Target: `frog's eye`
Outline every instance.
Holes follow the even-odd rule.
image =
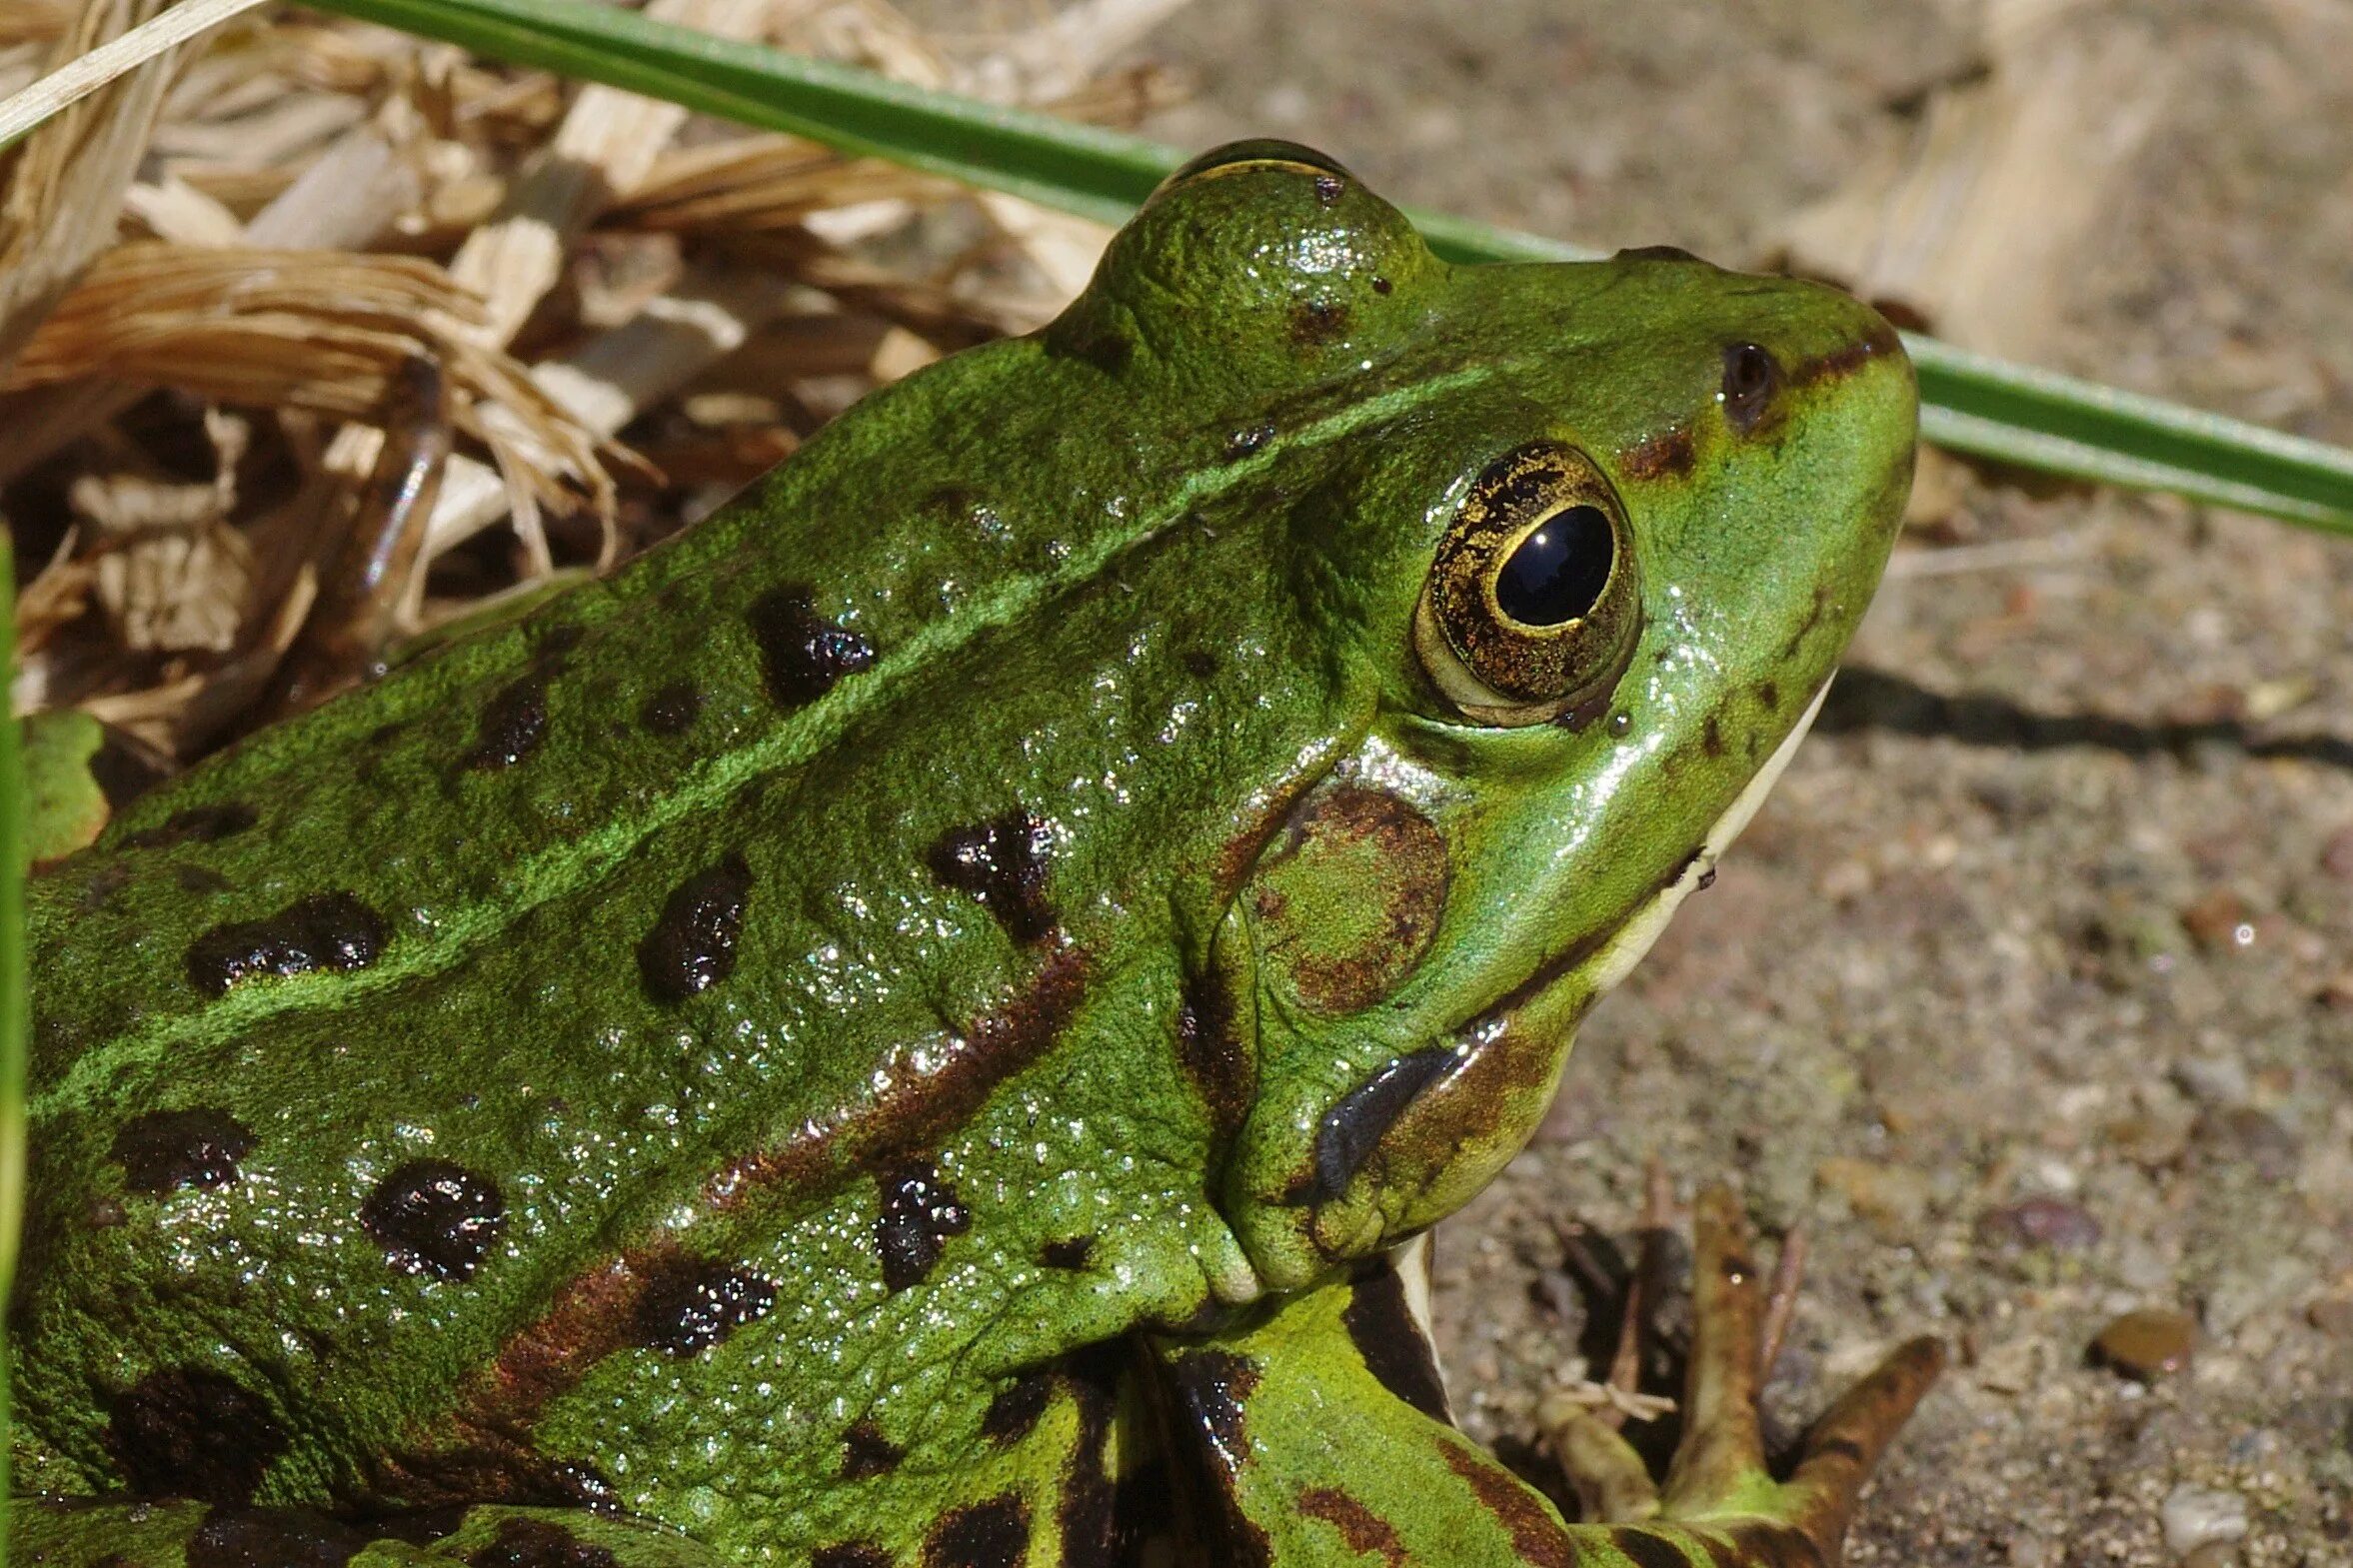
[[[1474,480],[1437,549],[1413,625],[1416,652],[1433,685],[1464,718],[1509,727],[1588,717],[1605,703],[1628,662],[1641,623],[1636,569],[1622,507],[1604,477],[1582,453],[1556,442],[1536,442],[1516,449],[1490,465]]]

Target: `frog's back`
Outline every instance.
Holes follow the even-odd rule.
[[[1294,753],[1304,705],[1187,728],[1206,689],[1301,667],[1272,604],[1243,592],[1188,620],[1204,570],[1271,584],[1259,530],[1216,527],[1221,502],[1151,482],[1223,429],[1107,429],[1091,364],[1024,340],[966,357],[877,400],[699,532],[519,626],[450,650],[195,771],[39,883],[33,925],[37,987],[33,1208],[17,1337],[33,1488],[188,1491],[220,1500],[577,1496],[602,1489],[672,1516],[682,1495],[764,1495],[786,1512],[972,1439],[941,1424],[1001,1378],[1146,1320],[1183,1319],[1209,1297],[1200,1256],[1238,1263],[1200,1193],[1210,1115],[1197,1092],[1170,1093],[1182,901],[1172,879],[1209,877],[1246,759]],[[731,1408],[725,1448],[692,1437],[713,1399]]]

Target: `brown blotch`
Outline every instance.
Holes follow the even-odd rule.
[[[1720,1568],[1834,1568],[1804,1531],[1791,1525],[1771,1523],[1749,1523],[1726,1527],[1722,1539],[1706,1538],[1712,1562]]]
[[[889,1440],[870,1416],[857,1421],[845,1431],[843,1439],[844,1456],[841,1474],[844,1480],[865,1480],[893,1473],[905,1458],[905,1450]]]
[[[768,593],[749,607],[749,625],[762,655],[766,683],[773,700],[788,708],[799,708],[822,698],[846,677],[870,669],[877,655],[866,637],[817,616],[810,590],[793,585]]]
[[[1255,1087],[1255,1059],[1239,1029],[1227,979],[1212,970],[1186,978],[1176,1018],[1176,1036],[1179,1062],[1209,1111],[1213,1127],[1220,1136],[1229,1136],[1240,1128]]]
[[[1216,674],[1218,667],[1216,657],[1211,653],[1200,650],[1187,650],[1180,657],[1180,662],[1187,675],[1198,681],[1207,681]]]
[[[650,1277],[636,1305],[636,1342],[679,1358],[691,1357],[723,1341],[737,1327],[760,1318],[773,1308],[777,1291],[773,1283],[758,1274],[720,1262],[681,1259]]]
[[[124,1122],[111,1143],[109,1157],[123,1164],[126,1184],[131,1190],[158,1195],[181,1187],[216,1188],[234,1183],[239,1177],[238,1161],[254,1147],[254,1134],[227,1111],[211,1108],[145,1111]]]
[[[582,1541],[557,1521],[540,1518],[512,1518],[502,1521],[494,1540],[465,1559],[469,1568],[619,1568],[615,1554],[605,1547]]]
[[[1352,1496],[1332,1487],[1303,1488],[1296,1499],[1300,1514],[1333,1525],[1349,1551],[1358,1555],[1376,1553],[1393,1568],[1400,1568],[1408,1561],[1404,1545],[1393,1527]]]
[[[252,805],[243,802],[227,801],[185,808],[172,814],[160,825],[126,835],[123,841],[125,847],[148,849],[190,842],[216,842],[247,830],[258,822],[258,813]]]
[[[383,917],[350,892],[337,891],[303,897],[264,919],[223,923],[203,932],[188,947],[185,960],[187,976],[197,988],[217,997],[245,979],[263,975],[292,975],[323,969],[349,971],[366,967],[378,959],[389,937]]]
[[[1046,895],[1054,835],[1047,821],[1018,809],[980,824],[950,828],[926,850],[926,866],[943,886],[974,896],[1017,941],[1035,941],[1053,929],[1056,915]]]
[[[982,1429],[984,1436],[1001,1445],[1018,1442],[1032,1432],[1050,1404],[1058,1381],[1048,1373],[1029,1373],[1022,1375],[994,1397],[983,1418]]]
[[[834,1125],[801,1133],[777,1145],[729,1160],[705,1183],[704,1201],[718,1212],[733,1209],[759,1189],[818,1181],[849,1171],[881,1172],[909,1147],[936,1146],[977,1113],[996,1086],[1041,1057],[1061,1038],[1086,996],[1091,965],[1083,948],[1056,947],[1026,988],[1004,1006],[972,1024],[944,1067],[926,1076],[900,1076],[891,1087]]]
[[[669,738],[681,736],[691,730],[701,711],[705,699],[691,682],[679,681],[666,684],[650,695],[642,706],[639,715],[640,726],[652,733]]]
[[[247,1504],[274,1459],[286,1449],[287,1437],[263,1399],[225,1376],[205,1370],[171,1369],[152,1373],[111,1399],[104,1443],[132,1492],[147,1496],[177,1495],[226,1506]]]
[[[1086,1269],[1090,1264],[1097,1237],[1090,1235],[1060,1239],[1048,1242],[1042,1247],[1040,1257],[1043,1265],[1051,1268],[1076,1271]]]
[[[1704,721],[1701,742],[1702,749],[1705,755],[1711,758],[1721,758],[1725,752],[1725,745],[1718,717],[1712,714]]]
[[[1253,903],[1270,972],[1286,981],[1301,1006],[1323,1017],[1357,1012],[1386,996],[1417,968],[1436,935],[1451,876],[1445,836],[1417,807],[1386,791],[1343,784],[1312,794],[1287,822],[1282,842],[1267,853],[1253,874]],[[1337,936],[1332,931],[1335,902],[1355,916]]]
[[[1639,1526],[1616,1526],[1609,1531],[1610,1545],[1638,1568],[1691,1568],[1691,1560],[1680,1547]],[[1743,1568],[1765,1568],[1763,1562]]]
[[[852,1541],[829,1544],[819,1548],[811,1557],[811,1568],[894,1568],[895,1559],[887,1550],[870,1542]]]
[[[1507,1531],[1520,1560],[1529,1568],[1576,1568],[1578,1554],[1567,1534],[1549,1517],[1534,1493],[1483,1455],[1444,1441],[1438,1450],[1450,1468],[1464,1481],[1480,1505]]]
[[[471,772],[494,772],[519,764],[534,753],[545,740],[549,718],[545,683],[537,674],[518,679],[494,696],[482,712],[475,745],[462,759],[462,767]]]
[[[1757,683],[1753,690],[1760,705],[1769,712],[1777,712],[1781,702],[1781,696],[1777,683],[1768,680]]]
[[[451,1161],[432,1159],[404,1163],[377,1184],[359,1210],[362,1227],[384,1250],[388,1262],[403,1271],[448,1280],[468,1280],[504,1231],[504,1200],[496,1183]]]
[[[955,1192],[928,1162],[908,1162],[880,1175],[882,1210],[876,1222],[876,1237],[886,1288],[894,1293],[921,1282],[938,1262],[948,1238],[966,1233],[972,1219]]]
[[[1341,1321],[1350,1341],[1372,1376],[1391,1394],[1438,1422],[1452,1425],[1447,1398],[1431,1348],[1408,1309],[1402,1279],[1386,1264],[1354,1284]]]
[[[1376,295],[1385,297],[1391,294],[1393,287],[1391,280],[1381,275],[1373,275],[1369,280],[1369,286]]]
[[[367,1536],[308,1508],[220,1509],[209,1515],[186,1542],[185,1568],[340,1568],[368,1545]]]
[[[174,880],[182,891],[199,896],[211,896],[229,890],[232,884],[227,877],[209,867],[190,864],[180,864],[173,867]]]
[[[1801,362],[1787,378],[1793,386],[1804,386],[1845,378],[1876,358],[1901,354],[1901,343],[1893,327],[1883,319],[1874,321],[1863,336],[1837,349]]]
[[[1695,443],[1689,426],[1677,424],[1647,437],[1619,453],[1619,466],[1628,478],[1638,481],[1653,481],[1688,476],[1695,464]]]
[[[1015,1568],[1026,1558],[1031,1537],[1028,1507],[1018,1495],[1009,1493],[986,1501],[952,1509],[935,1524],[924,1542],[923,1568]]]
[[[742,854],[731,852],[716,864],[687,878],[671,893],[658,920],[636,950],[648,992],[659,1002],[676,1004],[728,978],[735,969],[736,952],[753,875]]]
[[[1336,301],[1318,299],[1300,302],[1291,309],[1288,325],[1289,337],[1294,344],[1303,347],[1323,347],[1344,338],[1349,330],[1350,318],[1347,308]]]

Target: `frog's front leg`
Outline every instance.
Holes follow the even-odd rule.
[[[1710,1190],[1698,1209],[1694,1297],[1695,1324],[1682,1439],[1662,1490],[1630,1489],[1639,1518],[1565,1525],[1550,1504],[1447,1423],[1430,1350],[1403,1305],[1403,1286],[1387,1266],[1289,1298],[1264,1317],[1222,1334],[1154,1342],[1167,1381],[1173,1444],[1189,1452],[1205,1493],[1194,1510],[1219,1522],[1223,1561],[1285,1568],[1377,1562],[1388,1568],[1749,1568],[1837,1561],[1855,1497],[1883,1448],[1942,1366],[1941,1347],[1927,1339],[1907,1343],[1828,1411],[1807,1436],[1794,1471],[1777,1482],[1764,1466],[1756,1413],[1757,1287],[1741,1218],[1728,1192]],[[1568,1449],[1569,1466],[1605,1469],[1619,1497],[1630,1450],[1596,1421]]]

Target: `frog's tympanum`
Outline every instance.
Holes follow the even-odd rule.
[[[1006,1568],[1174,1561],[1244,1565],[1763,1565],[1831,1560],[1862,1474],[1933,1368],[1915,1348],[1842,1401],[1780,1481],[1755,1446],[1751,1273],[1735,1217],[1706,1219],[1686,1447],[1649,1519],[1577,1525],[1459,1434],[1390,1253],[1469,1199],[1523,1144],[1553,1094],[1575,1024],[1710,870],[1798,739],[1881,572],[1909,481],[1916,394],[1895,335],[1845,295],[1652,250],[1582,265],[1444,266],[1398,213],[1315,153],[1263,142],[1214,152],[1173,177],[1112,244],[1091,287],[1047,329],[956,356],[872,397],[714,519],[625,569],[252,739],[155,791],[34,884],[32,1170],[13,1352],[17,1562],[56,1565],[400,1564]]]

